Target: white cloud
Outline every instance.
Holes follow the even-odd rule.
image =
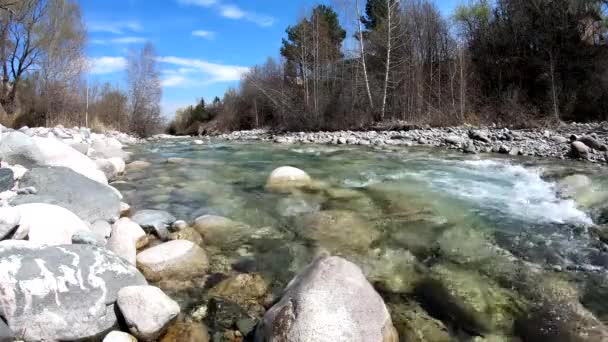
[[[210,40],[215,38],[215,32],[208,31],[204,30],[196,30],[192,32],[192,35],[196,37],[202,37],[200,38],[210,39]]]
[[[121,71],[125,69],[127,65],[127,60],[123,57],[115,57],[106,56],[102,57],[91,58],[89,61],[92,67],[90,73],[98,75],[105,74],[109,74]]]
[[[170,56],[165,56],[157,59],[162,63],[180,67],[176,70],[165,71],[166,76],[164,82],[172,86],[196,83],[185,76],[189,74],[197,74],[203,77],[196,77],[197,81],[206,84],[221,82],[236,81],[240,80],[242,75],[250,69],[242,66],[227,65],[214,63],[199,59],[193,59]]]
[[[109,40],[110,43],[119,44],[131,44],[142,43],[146,41],[146,39],[142,37],[130,36],[125,36],[127,37],[116,38]]]
[[[161,83],[163,87],[174,87],[186,85],[188,83],[188,79],[184,76],[180,75],[169,75],[171,76],[167,76],[162,79]]]
[[[88,22],[87,27],[89,32],[107,33],[118,34],[122,34],[127,31],[134,32],[139,32],[143,31],[143,26],[139,22],[135,21],[125,21],[121,22]]]
[[[238,7],[234,5],[224,5],[220,7],[220,14],[224,17],[232,19],[239,19],[243,18],[248,14]]]
[[[214,7],[222,17],[235,20],[245,20],[256,24],[263,27],[272,26],[276,20],[273,17],[244,10],[237,5],[224,3],[223,5],[220,0],[177,0],[179,4],[199,6],[207,8]]]

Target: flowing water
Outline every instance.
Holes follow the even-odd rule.
[[[143,160],[153,163],[148,169],[129,173],[116,185],[134,209],[164,209],[178,218],[190,221],[203,214],[220,215],[245,224],[229,237],[206,247],[212,262],[212,271],[224,274],[255,271],[264,274],[278,292],[320,249],[344,256],[359,264],[378,288],[384,291],[409,293],[398,273],[404,271],[393,265],[414,255],[420,264],[431,265],[443,259],[457,263],[459,258],[474,259],[483,252],[473,240],[482,239],[521,260],[535,264],[549,272],[568,274],[571,280],[587,289],[588,307],[605,319],[607,309],[598,308],[595,302],[608,298],[606,274],[608,259],[607,248],[588,232],[601,218],[593,208],[585,208],[573,200],[561,198],[554,180],[573,173],[583,173],[590,176],[598,196],[608,191],[608,178],[601,167],[570,162],[499,158],[495,155],[470,155],[429,148],[376,148],[217,142],[204,145],[194,145],[190,139],[176,139],[133,147],[133,160]],[[271,193],[265,190],[266,179],[274,168],[288,164],[306,171],[318,183],[310,189],[284,194]],[[466,268],[475,268],[472,263],[460,262]]]

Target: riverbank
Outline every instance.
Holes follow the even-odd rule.
[[[608,163],[608,123],[573,124],[562,124],[558,129],[538,129],[512,130],[505,128],[481,127],[413,128],[405,130],[367,131],[309,132],[275,133],[265,130],[239,131],[215,136],[215,138],[231,141],[270,141],[282,144],[303,144],[401,146],[429,146],[457,150],[467,153],[493,153],[562,159],[579,159],[597,163]]]

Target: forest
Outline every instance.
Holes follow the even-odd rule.
[[[215,101],[203,115],[194,116],[196,105],[180,110],[170,128],[173,133],[195,133],[269,127],[278,130],[319,130],[364,129],[401,122],[418,125],[444,126],[464,124],[493,124],[520,127],[551,125],[564,121],[608,120],[608,0],[475,0],[459,6],[451,15],[443,15],[435,2],[427,0],[343,0],[312,8],[308,14],[286,29],[279,58],[270,58],[263,64],[255,66],[245,75],[237,88],[228,90],[221,101]],[[198,112],[205,111],[198,103]]]
[[[435,126],[496,124],[517,127],[552,125],[565,121],[599,121],[608,119],[608,0],[471,0],[460,5],[451,14],[442,13],[433,0],[335,0],[310,9],[286,29],[278,56],[250,68],[237,87],[228,89],[221,99],[201,100],[189,107],[179,109],[167,130],[175,134],[198,134],[264,127],[282,131],[360,129],[388,126],[398,123]],[[89,82],[86,76],[92,65],[86,55],[87,33],[79,4],[72,0],[0,0],[0,122],[7,126],[88,126],[99,130],[114,129],[146,136],[163,130],[161,76],[154,47],[151,43],[130,52],[123,85]]]
[[[17,128],[43,126],[49,127],[61,124],[65,126],[88,126],[100,131],[111,129],[131,132],[144,136],[159,132],[163,124],[160,105],[162,94],[160,75],[156,60],[156,53],[153,44],[147,44],[140,49],[130,51],[126,75],[126,86],[121,87],[108,83],[100,84],[87,81],[86,75],[92,66],[86,55],[87,31],[79,4],[71,0],[0,0],[0,63],[2,79],[0,83],[0,123]]]

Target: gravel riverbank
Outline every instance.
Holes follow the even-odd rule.
[[[383,131],[349,131],[327,132],[302,132],[275,134],[264,130],[238,131],[217,136],[217,138],[233,141],[238,140],[270,141],[283,144],[312,144],[422,146],[438,147],[459,150],[465,153],[494,153],[564,159],[583,159],[591,162],[608,163],[608,123],[603,123],[577,124],[564,124],[556,129],[543,129],[511,130],[506,128],[476,127],[420,128],[407,130]]]

